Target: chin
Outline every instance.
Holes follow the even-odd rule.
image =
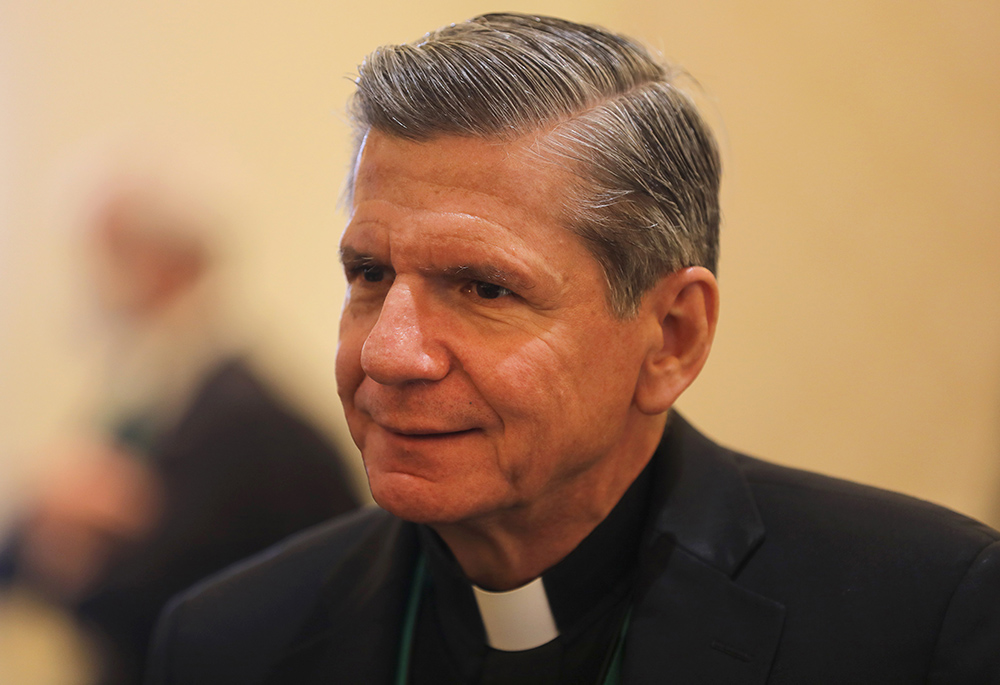
[[[483,508],[482,503],[469,501],[455,496],[456,488],[464,494],[472,490],[452,484],[445,485],[429,481],[413,475],[394,473],[370,476],[370,486],[373,498],[380,507],[400,518],[411,522],[431,525],[456,523],[473,518],[478,510]]]
[[[435,484],[423,478],[409,474],[391,473],[389,474],[369,474],[370,485],[373,498],[380,507],[402,519],[418,523],[433,523],[445,516],[447,507],[439,493],[435,493]]]

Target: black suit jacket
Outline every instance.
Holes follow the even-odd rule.
[[[624,683],[789,684],[1000,683],[1000,533],[946,509],[907,497],[755,460],[718,447],[675,414],[654,458],[654,501],[643,552],[638,592],[625,649]],[[403,615],[417,549],[416,527],[375,509],[361,512],[291,540],[176,599],[159,626],[149,685],[392,683]]]

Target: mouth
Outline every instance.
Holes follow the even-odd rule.
[[[397,437],[416,440],[426,440],[458,437],[474,433],[478,429],[466,429],[450,431],[431,429],[405,429],[382,426],[383,430]]]

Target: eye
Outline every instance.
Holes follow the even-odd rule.
[[[345,261],[344,268],[346,277],[348,282],[367,292],[382,292],[393,282],[394,274],[391,267],[366,259]]]
[[[361,274],[365,281],[370,282],[378,282],[382,281],[385,275],[384,268],[380,266],[368,265],[361,268]]]
[[[510,290],[502,286],[487,282],[477,281],[472,285],[477,295],[484,299],[496,299],[513,294]]]

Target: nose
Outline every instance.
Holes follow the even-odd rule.
[[[448,353],[437,336],[437,326],[427,305],[420,302],[418,295],[409,285],[397,279],[386,294],[377,320],[365,339],[361,353],[361,368],[369,378],[383,385],[396,385],[414,381],[434,381],[443,379],[448,374],[449,364]]]

